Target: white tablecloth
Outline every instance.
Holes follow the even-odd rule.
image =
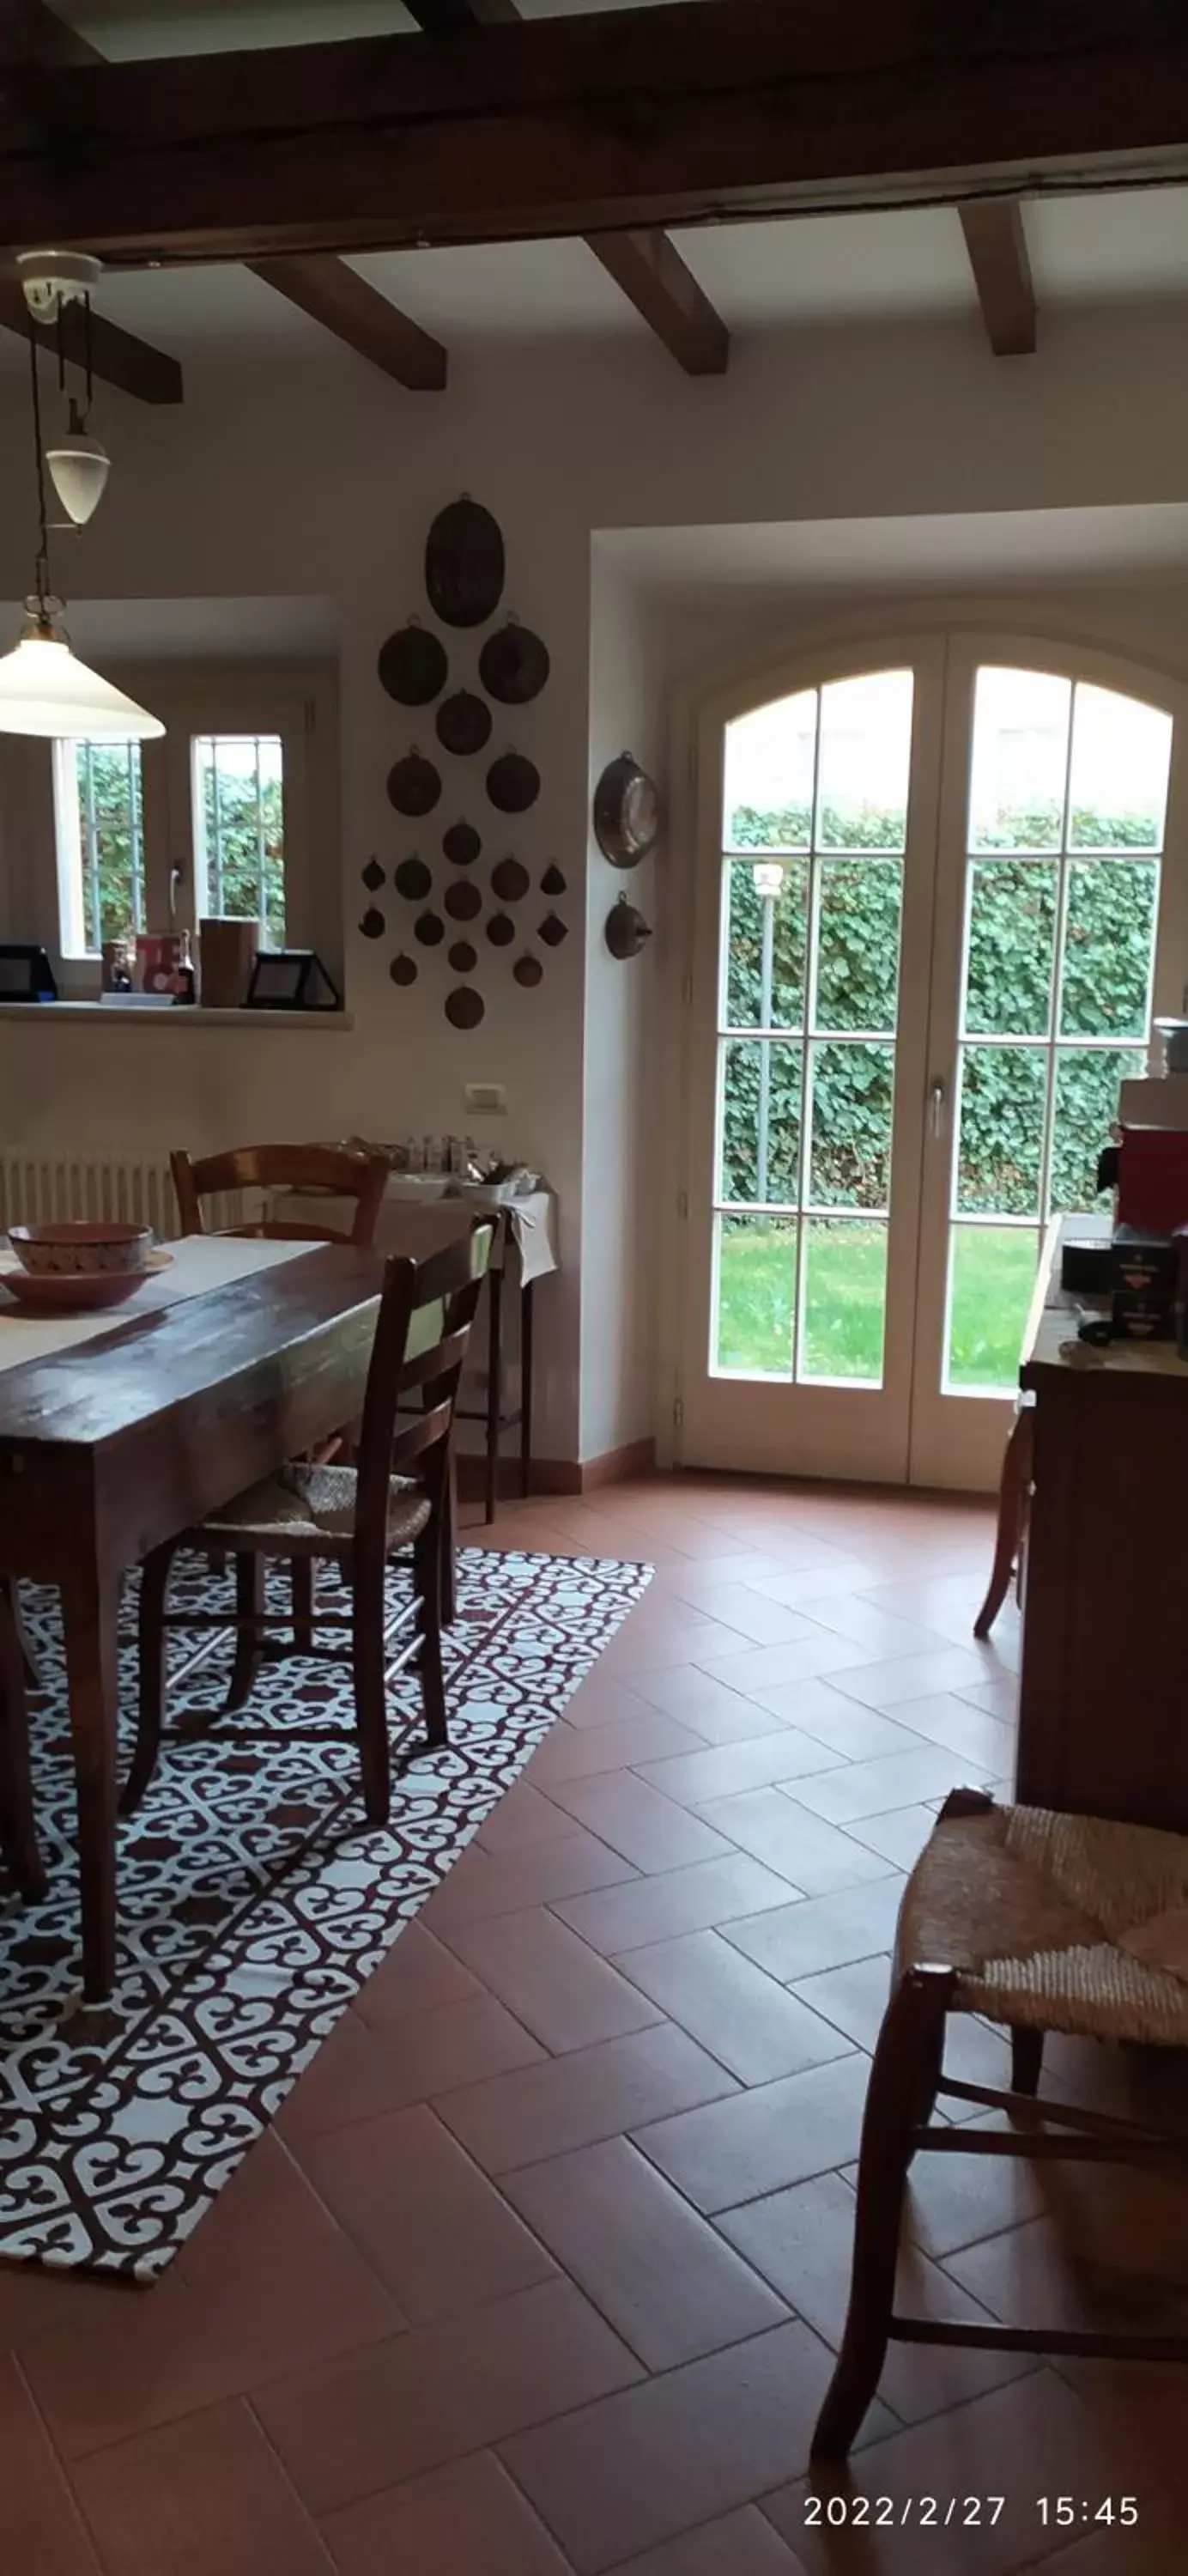
[[[375,1243],[380,1250],[422,1258],[456,1239],[468,1229],[475,1216],[488,1213],[508,1219],[519,1257],[522,1279],[526,1284],[558,1269],[553,1194],[545,1190],[502,1201],[493,1191],[459,1185],[455,1196],[422,1199],[407,1197],[389,1188],[376,1226]],[[328,1223],[349,1230],[351,1203],[328,1195],[287,1193],[274,1204],[278,1219],[310,1225]],[[496,1254],[500,1259],[504,1235],[497,1227]]]
[[[137,1294],[123,1305],[97,1313],[66,1317],[34,1317],[21,1309],[0,1289],[0,1371],[79,1346],[144,1315],[226,1286],[311,1250],[309,1245],[196,1236],[173,1244],[171,1266],[154,1274]],[[0,1237],[0,1284],[6,1270],[20,1266]]]

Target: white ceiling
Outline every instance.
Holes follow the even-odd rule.
[[[776,223],[731,224],[673,234],[693,272],[734,333],[793,328],[801,323],[950,315],[976,318],[976,300],[957,215],[950,208],[810,216]],[[556,241],[372,254],[353,263],[382,292],[448,346],[575,335],[646,339],[646,327],[581,241]],[[1188,187],[1029,201],[1024,220],[1040,309],[1041,348],[1045,316],[1072,302],[1188,295]],[[413,25],[398,0],[53,0],[57,9],[111,58],[408,31]],[[102,312],[178,356],[221,353],[268,358],[330,355],[335,345],[318,326],[238,267],[109,277],[100,292]],[[623,0],[520,0],[524,15],[538,18],[615,8]]]
[[[599,550],[648,595],[719,602],[738,590],[752,597],[766,589],[783,602],[793,586],[799,594],[855,588],[904,592],[938,585],[990,589],[1023,582],[1149,579],[1156,574],[1181,581],[1188,567],[1188,504],[1153,504],[866,519],[604,530],[595,539]]]

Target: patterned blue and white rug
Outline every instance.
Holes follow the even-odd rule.
[[[0,1872],[0,2258],[152,2278],[168,2264],[276,2111],[339,2017],[510,1786],[648,1583],[650,1569],[628,1563],[470,1551],[460,1556],[458,1618],[445,1640],[450,1746],[425,1750],[416,1682],[392,1685],[394,1775],[391,1826],[377,1833],[362,1824],[349,1665],[295,1660],[265,1666],[248,1707],[194,1738],[167,1738],[155,1779],[137,1815],[119,1830],[119,1978],[110,2004],[84,2009],[81,1999],[73,1776],[55,1595],[24,1592],[24,1608],[48,1698],[32,1710],[37,1808],[51,1891],[42,1905],[22,1907]],[[229,1583],[191,1556],[176,1565],[170,1609],[226,1607]],[[169,1718],[222,1706],[227,1646],[178,1685]],[[135,1649],[122,1665],[123,1705],[135,1707]],[[201,1642],[201,1632],[176,1630],[172,1650],[180,1656]],[[408,1577],[392,1571],[393,1597]]]

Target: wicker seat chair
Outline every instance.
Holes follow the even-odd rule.
[[[981,1792],[959,1790],[950,1797],[908,1882],[900,1910],[890,2000],[874,2055],[862,2131],[850,2304],[840,2357],[813,2437],[814,2458],[844,2458],[876,2393],[889,2340],[1148,2361],[1188,2361],[1188,2333],[1172,2336],[967,2325],[896,2316],[894,2295],[905,2182],[915,2152],[976,2153],[1147,2166],[1188,2163],[1188,2142],[1037,2096],[1045,2032],[1062,2033],[1171,2048],[1188,2047],[1188,1838],[1143,1827],[996,1804]],[[943,2062],[947,2015],[975,2014],[1011,2029],[1012,2091],[945,2080]],[[930,2123],[938,2095],[1010,2112],[1015,2126],[1005,2131]]]
[[[356,1719],[367,1821],[386,1824],[391,1796],[386,1684],[392,1673],[417,1666],[429,1743],[445,1743],[448,1732],[441,1655],[443,1560],[449,1542],[450,1446],[456,1400],[473,1316],[490,1256],[492,1227],[478,1222],[468,1235],[419,1264],[407,1259],[389,1260],[366,1385],[357,1467],[296,1462],[245,1493],[146,1559],[141,1586],[139,1728],[121,1812],[133,1812],[153,1776],[162,1736],[168,1628],[233,1627],[236,1645],[226,1710],[245,1705],[262,1662],[295,1654],[348,1655],[353,1665]],[[297,1555],[336,1563],[351,1590],[349,1611],[316,1610],[317,1628],[349,1628],[347,1648],[308,1646],[289,1618],[265,1611],[265,1571],[269,1558],[292,1561]],[[236,1567],[236,1613],[166,1614],[167,1589],[174,1556],[183,1545],[232,1556]],[[384,1577],[392,1557],[411,1551],[412,1596],[395,1615],[388,1615]],[[416,1389],[423,1410],[397,1421],[398,1401]]]

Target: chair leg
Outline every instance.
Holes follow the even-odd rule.
[[[46,1894],[46,1877],[37,1839],[31,1777],[27,1705],[25,1691],[25,1661],[15,1596],[7,1582],[0,1580],[0,1839],[9,1858],[18,1889],[25,1902],[36,1902]]]
[[[311,1657],[314,1650],[314,1622],[315,1564],[311,1558],[294,1558],[290,1564],[290,1576],[293,1620],[294,1652]]]
[[[9,1610],[15,1630],[20,1650],[25,1681],[31,1691],[40,1692],[44,1687],[32,1645],[21,1612],[19,1585],[14,1582],[7,1587]]]
[[[235,1649],[224,1714],[234,1713],[247,1702],[255,1685],[263,1658],[261,1633],[257,1624],[262,1619],[265,1605],[265,1560],[256,1553],[236,1553],[235,1562],[237,1628]]]
[[[840,2459],[847,2455],[876,2392],[885,2357],[892,2315],[904,2188],[911,2151],[911,2133],[943,2046],[945,2016],[954,1981],[951,1971],[912,1970],[900,1980],[883,2021],[868,2086],[861,2139],[851,2296],[840,2356],[815,2429],[811,2449],[813,2458]]]
[[[441,1652],[443,1561],[446,1544],[445,1514],[435,1511],[414,1545],[414,1582],[421,1633],[419,1669],[427,1738],[430,1744],[445,1744],[448,1740],[448,1725]]]
[[[377,1566],[353,1567],[352,1650],[356,1716],[365,1811],[369,1825],[385,1827],[390,1814],[390,1763],[385,1676],[385,1564],[381,1558]]]
[[[153,1776],[159,1754],[166,1692],[167,1636],[165,1617],[168,1585],[177,1543],[167,1542],[147,1557],[142,1572],[139,1611],[139,1696],[137,1733],[131,1765],[119,1802],[120,1813],[126,1816],[135,1812]]]
[[[1032,2097],[1037,2096],[1042,2068],[1045,2035],[1043,2031],[1032,2027],[1016,2026],[1011,2029],[1012,2089],[1015,2093]]]
[[[973,1628],[975,1637],[982,1639],[988,1636],[1006,1597],[1021,1544],[1028,1488],[1032,1469],[1034,1428],[1030,1409],[1017,1414],[1007,1444],[1001,1473],[995,1551],[989,1586]]]

